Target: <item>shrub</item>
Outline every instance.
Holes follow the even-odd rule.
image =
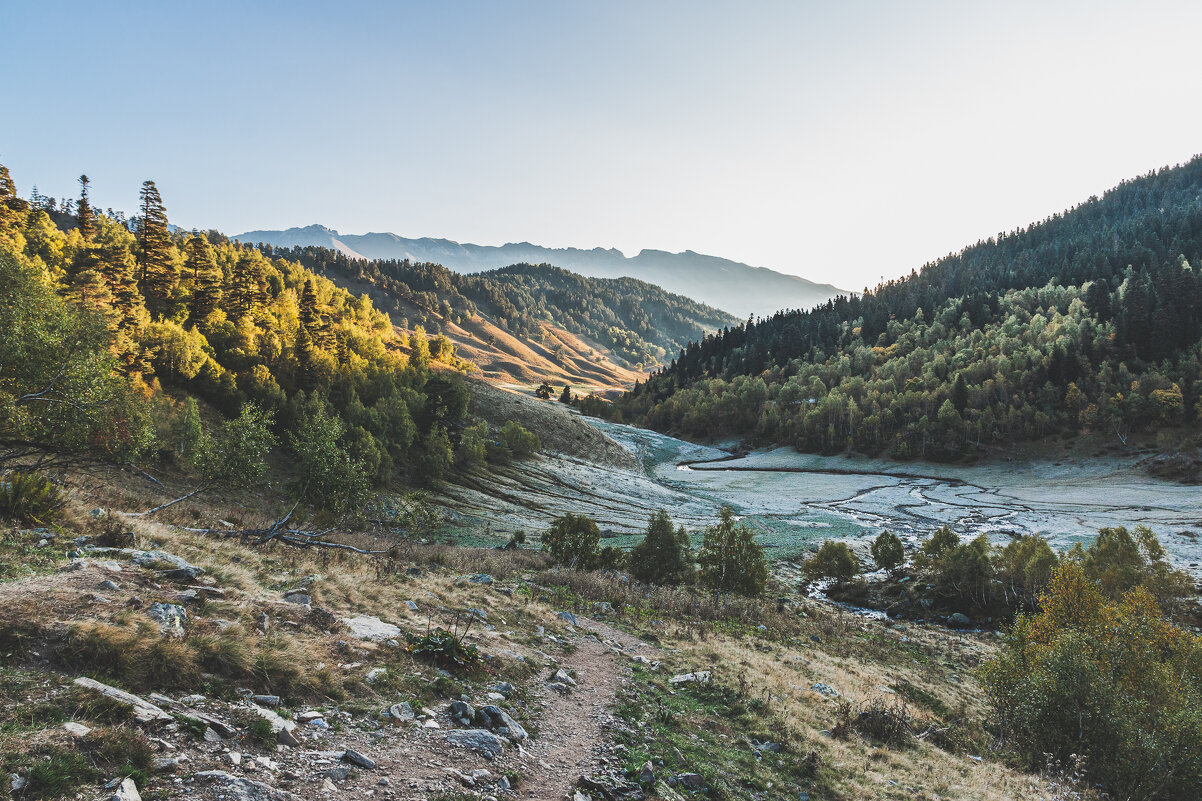
[[[31,472],[11,471],[0,482],[0,518],[6,518],[25,525],[46,525],[51,521],[63,502],[59,489],[45,477]]]
[[[900,539],[890,531],[885,530],[874,540],[871,546],[871,553],[875,562],[880,569],[891,571],[902,565],[905,558],[904,548]]]
[[[629,556],[630,572],[635,579],[648,584],[690,584],[695,578],[695,570],[689,536],[683,527],[674,528],[667,511],[660,509],[651,516],[644,539],[632,549]]]
[[[316,397],[303,412],[294,431],[290,435],[290,446],[296,458],[297,474],[293,485],[301,498],[317,507],[339,516],[355,516],[360,514],[369,496],[370,487],[367,474],[362,463],[351,456],[344,441],[345,427],[340,419],[329,411],[324,401]]]
[[[596,522],[587,516],[568,513],[554,520],[550,528],[542,535],[542,549],[547,552],[560,564],[580,570],[588,570],[596,565],[600,532]]]
[[[421,636],[406,634],[409,644],[407,650],[414,655],[444,669],[469,669],[479,664],[481,657],[475,644],[465,644],[464,639],[468,629],[458,636],[452,632],[439,627]]]
[[[499,436],[511,453],[519,458],[531,455],[541,450],[541,443],[538,435],[526,429],[516,421],[510,420],[505,423],[499,431]]]
[[[726,592],[733,592],[749,596],[756,596],[762,593],[767,582],[768,568],[761,546],[755,542],[753,533],[749,527],[735,523],[733,509],[729,506],[723,506],[720,511],[718,524],[705,529],[703,541],[698,557],[700,583],[714,591],[716,599]]]
[[[1039,603],[1041,612],[1032,616],[1020,615],[1006,637],[1001,653],[982,668],[982,679],[999,729],[1019,760],[1030,769],[1038,769],[1048,760],[1068,765],[1080,756],[1092,781],[1105,785],[1113,797],[1135,799],[1194,799],[1202,796],[1202,638],[1169,624],[1149,592],[1139,587],[1112,601],[1079,563],[1069,560],[1059,566]]]
[[[825,579],[832,579],[839,584],[848,581],[861,571],[858,559],[847,544],[833,540],[826,540],[817,553],[803,564],[803,572],[808,580]]]

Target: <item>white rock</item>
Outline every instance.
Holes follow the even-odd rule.
[[[400,637],[401,629],[393,624],[386,623],[377,617],[361,615],[350,618],[344,618],[342,622],[346,624],[352,637],[378,642],[382,642],[388,639]]]

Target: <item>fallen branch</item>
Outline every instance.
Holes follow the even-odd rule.
[[[289,511],[266,528],[260,529],[225,529],[178,527],[186,531],[229,538],[237,537],[246,542],[252,541],[256,545],[278,542],[295,548],[308,548],[313,547],[348,551],[364,555],[378,555],[387,553],[389,549],[378,550],[359,548],[348,544],[332,542],[321,539],[337,530],[333,527],[320,531],[311,531],[287,528],[286,524],[291,518],[298,504],[294,505]]]
[[[167,508],[184,501],[210,488],[210,484],[203,484],[187,494],[144,512],[120,512],[124,517],[144,517]]]

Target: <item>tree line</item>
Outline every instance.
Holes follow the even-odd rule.
[[[792,444],[805,451],[831,453],[847,449],[902,458],[956,458],[988,447],[1084,430],[1106,430],[1123,441],[1131,431],[1197,424],[1202,398],[1202,278],[1196,269],[1202,254],[1202,158],[1182,166],[1158,171],[1126,183],[1063,214],[977,244],[854,297],[840,297],[810,311],[788,311],[728,328],[689,344],[676,358],[614,405],[625,420],[701,438],[738,434],[754,442]]]

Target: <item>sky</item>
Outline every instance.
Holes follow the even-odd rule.
[[[0,4],[0,30],[8,64],[0,76],[0,156],[23,192],[74,197],[81,172],[90,175],[95,205],[133,212],[142,180],[155,179],[174,224],[229,233],[321,223],[347,233],[384,231],[486,244],[527,241],[554,247],[616,247],[631,255],[644,248],[710,253],[855,290],[898,276],[966,245],[1067,208],[1122,181],[1202,152],[1201,2],[737,2],[246,2],[132,2],[9,2]]]

